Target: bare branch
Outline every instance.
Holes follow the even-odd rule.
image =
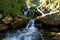
[[[44,16],[42,15],[41,17],[45,17],[45,16],[55,14],[60,11],[57,11],[59,10],[52,12],[44,14]]]
[[[44,14],[39,8],[38,6],[37,9],[42,15],[39,17],[44,17],[48,15],[54,14],[58,12],[59,12],[59,10],[52,12],[52,11],[49,13]],[[39,18],[38,16],[37,18]]]
[[[44,14],[39,8],[38,6],[37,9],[43,16]]]

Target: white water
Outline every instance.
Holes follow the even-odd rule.
[[[41,31],[39,31],[35,28],[34,24],[34,20],[32,18],[27,25],[25,29],[21,30],[23,31],[18,30],[15,32],[7,33],[4,39],[1,40],[44,40],[44,38],[41,33]],[[29,10],[25,11],[26,15],[23,16],[27,16],[28,13],[26,12]]]

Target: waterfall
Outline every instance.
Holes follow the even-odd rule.
[[[7,33],[4,39],[2,40],[44,40],[43,36],[42,36],[41,32],[38,31],[34,26],[34,21],[35,20],[31,19],[26,27],[23,31],[17,30],[17,31],[12,33],[11,31],[11,33]]]
[[[27,17],[27,15],[30,10],[30,6],[28,4],[27,6],[27,10],[24,11],[23,9],[24,13],[24,16]]]
[[[7,33],[4,39],[1,40],[44,40],[44,38],[41,33],[42,32],[37,30],[39,29],[35,28],[34,21],[34,19],[31,19],[27,25],[25,29],[21,30],[23,31],[18,30],[15,32]],[[30,10],[28,8],[28,10],[24,12],[24,16],[27,16],[28,13],[26,12]]]

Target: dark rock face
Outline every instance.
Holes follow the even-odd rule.
[[[13,22],[10,24],[14,27],[12,28],[19,28],[23,26],[23,20],[20,18],[15,17],[14,22]]]

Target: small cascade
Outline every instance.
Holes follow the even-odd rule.
[[[27,17],[27,15],[28,11],[26,11],[28,10],[24,11],[24,16]]]
[[[29,28],[30,26],[34,26],[34,20],[32,18],[27,25],[26,28]]]

